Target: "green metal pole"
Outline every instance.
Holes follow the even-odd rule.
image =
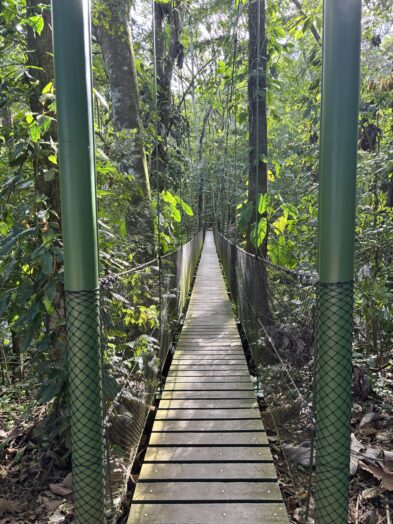
[[[324,5],[323,70],[321,132],[319,215],[319,274],[320,278],[318,302],[318,345],[316,386],[317,440],[316,499],[316,524],[343,524],[347,523],[350,449],[351,388],[354,240],[355,216],[360,53],[361,21],[361,0],[325,0]]]
[[[105,522],[104,502],[103,423],[102,387],[99,324],[98,255],[95,174],[91,71],[91,53],[90,0],[52,0],[52,14],[59,148],[59,159],[61,183],[62,220],[64,251],[64,275],[66,295],[66,317],[69,359],[70,403],[74,501],[76,522],[83,524],[96,524]]]

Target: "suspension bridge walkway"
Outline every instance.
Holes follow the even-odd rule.
[[[263,426],[239,335],[217,256],[212,232],[208,231],[206,237],[191,299],[181,335],[165,385],[154,423],[149,444],[134,495],[128,524],[228,524],[255,523],[277,524],[288,523],[265,430]]]

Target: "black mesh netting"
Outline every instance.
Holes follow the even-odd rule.
[[[79,522],[90,524],[102,522],[104,513],[103,500],[104,485],[103,480],[103,414],[101,373],[100,336],[98,328],[99,306],[99,289],[90,291],[66,292],[66,310],[70,391],[71,437],[73,476],[73,487],[75,495],[75,513]]]
[[[343,283],[318,283],[318,347],[324,350],[318,351],[316,373],[317,453],[317,483],[316,516],[317,522],[323,524],[333,522],[347,522],[348,514],[348,503],[342,503],[348,488],[351,426],[350,428],[351,412],[352,345],[353,281]]]
[[[108,499],[108,515],[113,518],[120,506],[127,487],[127,480],[139,446],[148,414],[152,410],[156,391],[159,392],[160,375],[172,345],[173,335],[179,322],[187,300],[203,242],[202,230],[190,241],[175,251],[129,271],[116,275],[110,275],[101,279],[101,315],[103,358],[103,375],[105,410],[105,432],[107,464],[106,479],[106,488]]]

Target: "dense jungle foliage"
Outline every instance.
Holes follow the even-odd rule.
[[[170,252],[193,237],[204,224],[216,226],[230,239],[276,264],[291,269],[312,271],[316,270],[318,174],[322,46],[322,1],[314,0],[225,1],[221,0],[158,0],[153,4],[144,0],[92,0],[94,107],[101,277],[108,277]],[[42,469],[69,472],[69,411],[67,385],[67,356],[63,294],[63,262],[56,118],[56,88],[54,84],[50,6],[49,0],[0,0],[0,457],[5,459],[8,473],[16,466],[18,482],[34,492],[34,481],[20,477],[25,453],[30,466],[37,461],[36,477],[42,479]],[[360,116],[359,121],[357,222],[356,227],[355,363],[358,397],[372,413],[375,402],[391,425],[393,416],[393,8],[391,0],[364,0],[363,13]],[[159,320],[157,289],[137,273],[129,282],[132,306],[126,320],[134,338],[127,358],[137,366],[157,343],[150,337]],[[11,503],[21,491],[14,492],[6,506],[0,489],[0,514],[27,510]],[[6,446],[27,434],[32,435],[15,454]],[[115,366],[119,355],[112,345],[103,360]],[[253,15],[258,2],[262,24],[257,35]],[[55,514],[55,508],[46,504],[44,514]],[[256,111],[253,90],[259,93],[260,102]],[[49,522],[63,522],[65,511]],[[256,67],[254,61],[259,52],[261,65]],[[390,433],[385,447],[393,445]]]

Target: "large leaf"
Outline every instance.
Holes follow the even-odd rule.
[[[261,214],[265,213],[267,210],[270,204],[270,195],[266,193],[265,194],[261,194],[259,195],[258,204],[258,213]]]
[[[171,207],[171,215],[173,219],[177,222],[181,222],[181,214],[179,210],[175,207]]]
[[[176,199],[174,195],[173,195],[168,191],[163,191],[161,195],[162,200],[172,205],[175,205],[176,207]]]
[[[240,229],[244,231],[248,228],[250,222],[253,215],[253,211],[254,209],[253,204],[250,202],[243,206],[241,211],[240,214],[238,225]]]
[[[268,227],[267,225],[267,221],[266,217],[262,217],[259,221],[252,229],[250,235],[250,239],[253,245],[257,248],[261,246],[266,237]]]
[[[44,20],[42,16],[40,15],[32,15],[34,16],[30,16],[27,20],[28,25],[33,28],[34,31],[39,35],[40,35],[44,27]]]
[[[288,219],[286,214],[281,215],[276,221],[274,221],[272,225],[274,229],[277,234],[280,234],[284,232],[286,228],[288,223]]]
[[[176,201],[181,207],[185,213],[186,214],[189,216],[193,216],[193,212],[192,209],[183,199],[176,195],[175,197]]]
[[[268,254],[274,264],[282,266],[293,269],[296,267],[296,259],[293,254],[294,246],[293,241],[289,240],[287,241],[283,234],[278,237],[272,238],[268,246]]]
[[[0,247],[0,258],[4,257],[14,246],[18,240],[25,236],[31,235],[36,230],[33,228],[29,228],[22,231],[17,232],[13,231],[1,242]]]

